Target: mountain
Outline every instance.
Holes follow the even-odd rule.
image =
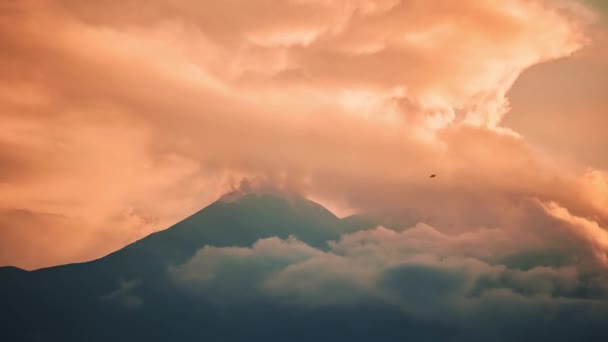
[[[102,258],[88,262],[46,268],[28,272],[14,267],[0,267],[0,341],[116,342],[127,341],[375,341],[603,341],[608,336],[606,294],[603,290],[606,277],[603,268],[594,273],[580,273],[569,264],[554,267],[538,266],[539,254],[519,253],[510,263],[535,262],[525,269],[489,264],[480,259],[444,256],[443,249],[427,250],[428,242],[449,248],[448,238],[425,225],[407,229],[410,211],[391,213],[379,221],[372,215],[339,218],[318,204],[296,195],[231,193],[168,229],[155,233]],[[372,230],[378,222],[393,228]]]
[[[308,330],[308,324],[319,325],[347,324],[346,317],[359,314],[356,310],[348,314],[327,311],[315,315],[314,319],[301,317],[312,313],[299,312],[295,313],[284,312],[286,308],[270,303],[260,303],[259,307],[240,308],[229,312],[193,298],[191,294],[176,289],[167,271],[171,266],[186,263],[203,246],[225,247],[250,246],[260,239],[275,237],[286,239],[291,235],[311,246],[327,250],[327,241],[336,240],[344,233],[371,227],[371,223],[352,219],[342,220],[318,204],[297,196],[282,196],[271,194],[229,194],[170,228],[150,235],[109,255],[93,261],[46,268],[28,272],[14,267],[0,267],[1,341],[118,341],[135,340],[161,341],[240,340],[266,336],[270,337],[282,331],[286,333],[300,329]],[[263,325],[257,322],[260,314],[268,318]],[[247,327],[245,331],[233,330],[237,327]],[[139,304],[141,308],[129,310]]]

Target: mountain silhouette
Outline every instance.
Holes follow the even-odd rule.
[[[303,329],[302,341],[310,338],[309,324],[317,325],[319,329],[330,328],[341,322],[350,326],[352,315],[366,315],[365,310],[348,312],[293,312],[273,303],[261,303],[256,307],[242,308],[229,312],[201,301],[196,301],[188,294],[176,290],[168,275],[168,267],[186,262],[202,247],[208,245],[219,247],[250,246],[259,239],[274,237],[285,239],[292,235],[311,246],[321,249],[327,249],[327,241],[337,240],[342,233],[371,227],[371,222],[350,217],[346,220],[342,220],[318,204],[298,196],[281,196],[274,194],[229,194],[168,229],[154,233],[98,260],[27,271],[12,267],[0,267],[0,290],[1,320],[0,341],[129,341],[133,340],[162,341],[237,341],[276,336],[282,332],[291,334]],[[129,306],[139,306],[138,310],[129,310]],[[299,340],[298,336],[290,336],[289,340]],[[132,289],[135,294],[126,294]]]
[[[0,267],[0,341],[118,342],[124,341],[391,341],[536,341],[605,340],[608,331],[602,318],[581,315],[582,303],[565,304],[564,309],[550,319],[542,303],[538,311],[521,311],[527,315],[521,318],[517,307],[502,303],[498,311],[490,301],[488,315],[478,316],[438,312],[435,316],[445,319],[430,319],[402,309],[399,302],[404,300],[425,312],[439,310],[431,306],[443,300],[448,301],[451,289],[458,289],[462,280],[458,273],[416,265],[389,267],[375,283],[375,287],[401,299],[361,295],[338,305],[310,305],[306,302],[293,303],[280,296],[266,296],[259,288],[260,277],[278,267],[301,266],[306,263],[283,264],[275,255],[297,260],[299,254],[330,255],[326,260],[341,259],[329,246],[346,234],[374,228],[377,221],[369,216],[351,216],[341,219],[318,204],[299,196],[268,193],[231,193],[168,229],[157,232],[97,260],[27,271],[14,267]],[[333,283],[330,278],[315,290],[327,299],[340,298],[348,291],[343,283]],[[183,273],[196,281],[186,286],[176,281],[175,270],[186,270],[193,265],[197,271],[213,268],[218,262],[223,264],[213,272]],[[310,289],[310,278],[297,278],[295,288],[305,292]],[[325,265],[325,275],[343,271],[338,264]],[[260,241],[272,242],[260,247],[263,253],[254,257],[253,250]],[[223,279],[208,288],[204,280],[213,279],[217,277]],[[443,307],[460,308],[458,302]],[[483,297],[475,297],[472,302],[480,301]],[[384,224],[398,223],[388,219]],[[408,219],[408,212],[399,215]],[[293,249],[280,250],[287,245]],[[243,258],[226,258],[235,255]]]

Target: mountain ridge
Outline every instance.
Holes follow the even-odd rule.
[[[163,233],[188,223],[214,209],[219,206],[232,205],[238,205],[244,202],[251,202],[252,199],[271,199],[279,203],[286,205],[291,205],[293,209],[299,210],[302,216],[308,216],[313,217],[319,214],[324,217],[333,219],[342,220],[330,211],[321,205],[298,194],[287,193],[283,193],[276,191],[265,191],[247,192],[236,190],[227,193],[221,196],[215,201],[174,224],[164,229],[153,232],[134,241],[118,249],[100,257],[90,260],[43,267],[31,270],[25,269],[12,265],[8,265],[0,266],[0,270],[13,268],[25,272],[34,272],[64,266],[85,264],[94,262],[103,259],[139,243],[153,236],[164,235]]]
[[[153,327],[156,335],[147,335],[145,324],[158,319],[191,321],[203,317],[218,324],[230,324],[216,317],[215,307],[202,304],[195,305],[191,296],[176,289],[168,271],[171,266],[184,264],[205,246],[224,247],[248,247],[258,240],[273,237],[285,239],[293,235],[305,243],[320,249],[328,248],[326,241],[338,239],[342,233],[358,228],[347,227],[342,220],[318,204],[304,198],[292,196],[288,199],[274,194],[250,193],[232,201],[218,200],[167,229],[153,233],[103,257],[90,261],[55,266],[29,271],[10,266],[0,268],[0,304],[4,309],[0,314],[0,322],[10,323],[4,329],[0,329],[0,341],[28,341],[37,339],[26,334],[45,336],[52,341],[105,341],[104,336],[117,341],[127,337],[170,340],[181,334],[174,325]],[[193,337],[200,333],[197,324],[183,328],[192,332]],[[266,309],[275,313],[284,309],[269,303]],[[128,318],[136,321],[135,326],[125,326],[123,320]],[[125,336],[116,335],[121,329],[127,332]],[[115,331],[107,331],[103,326],[112,326]],[[143,306],[146,310],[138,310],[138,306]]]
[[[599,340],[605,340],[608,330],[601,319],[573,316],[580,308],[571,297],[572,305],[553,297],[560,310],[554,319],[540,328],[530,323],[543,317],[546,304],[532,296],[521,302],[521,295],[501,292],[487,300],[484,296],[504,287],[516,289],[521,285],[509,283],[511,273],[521,275],[521,270],[504,270],[505,278],[469,278],[467,263],[449,266],[452,261],[444,259],[433,261],[422,253],[409,256],[400,252],[418,244],[415,234],[409,245],[385,235],[386,244],[378,244],[364,232],[361,240],[345,238],[352,248],[344,251],[333,249],[327,242],[339,240],[344,234],[374,228],[376,221],[363,215],[339,218],[318,204],[301,197],[254,193],[234,196],[213,203],[167,229],[156,232],[99,259],[30,271],[8,266],[0,269],[0,341],[116,342],[137,340],[156,341],[217,341],[288,340],[297,342],[320,341],[369,341],[386,342],[398,340],[434,341],[537,341]],[[467,278],[480,286],[477,293],[460,293]],[[469,301],[465,309],[482,310],[462,321],[460,301]],[[529,270],[531,285],[536,286],[539,274]],[[527,329],[513,329],[509,321],[517,312],[515,323]],[[517,305],[532,305],[519,310],[511,306],[513,299]],[[454,314],[448,320],[442,307]],[[425,315],[434,310],[432,318]]]

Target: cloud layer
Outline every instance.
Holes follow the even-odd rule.
[[[583,339],[601,332],[602,321],[608,311],[608,280],[604,267],[586,247],[584,242],[564,231],[566,239],[555,238],[554,232],[536,229],[520,235],[500,229],[481,229],[455,235],[447,235],[428,225],[419,224],[401,231],[381,227],[342,235],[338,241],[329,241],[329,250],[323,250],[312,247],[293,236],[287,239],[273,238],[260,239],[250,247],[203,247],[186,264],[170,266],[168,271],[178,289],[184,290],[203,300],[234,310],[251,305],[283,305],[296,312],[303,310],[328,310],[332,308],[354,308],[373,304],[386,309],[397,306],[405,317],[464,330],[469,338],[477,335],[509,340],[518,336],[527,340],[531,335],[554,334],[564,328],[564,336],[572,336],[573,328],[587,329],[578,336]],[[518,331],[511,331],[515,325]]]
[[[576,1],[470,0],[448,3],[441,1],[348,0],[236,1],[211,2],[155,0],[138,7],[135,2],[109,1],[95,3],[67,0],[9,2],[0,6],[0,44],[4,47],[0,59],[0,244],[0,263],[31,268],[98,257],[158,229],[163,229],[237,186],[245,178],[312,196],[329,205],[353,212],[372,212],[405,225],[423,220],[442,232],[462,233],[480,227],[494,228],[520,220],[517,206],[522,197],[554,202],[599,227],[608,224],[606,173],[586,160],[562,160],[529,144],[525,137],[501,124],[510,107],[507,94],[520,74],[532,66],[571,55],[597,40],[590,32],[602,29],[593,10]],[[524,101],[536,116],[561,127],[570,127],[551,114]],[[595,103],[589,119],[600,118],[599,104]],[[602,240],[602,228],[597,229],[590,240]],[[17,220],[14,213],[25,213],[32,219]],[[441,174],[433,183],[427,179],[429,173]],[[587,237],[589,230],[576,228]]]

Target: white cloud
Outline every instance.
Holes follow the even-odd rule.
[[[464,314],[462,324],[486,312],[489,301],[506,301],[506,305],[492,308],[497,311],[514,310],[508,303],[511,298],[533,311],[541,303],[547,303],[561,310],[562,305],[578,305],[590,310],[596,305],[604,305],[608,297],[608,280],[603,269],[589,260],[580,260],[581,256],[569,255],[571,246],[549,246],[553,251],[570,257],[565,265],[543,265],[542,259],[531,259],[539,263],[530,267],[521,268],[508,262],[508,257],[521,256],[538,251],[540,241],[529,241],[526,235],[507,234],[499,229],[491,230],[485,229],[451,236],[443,234],[428,225],[421,224],[398,233],[382,227],[343,235],[338,241],[331,242],[329,251],[317,250],[292,237],[287,240],[272,238],[259,240],[251,247],[233,247],[221,248],[206,246],[184,265],[174,266],[169,270],[177,285],[210,300],[217,300],[241,303],[245,300],[272,300],[301,307],[345,306],[368,302],[381,302],[387,305],[397,305],[404,311],[417,317],[450,321]]]

